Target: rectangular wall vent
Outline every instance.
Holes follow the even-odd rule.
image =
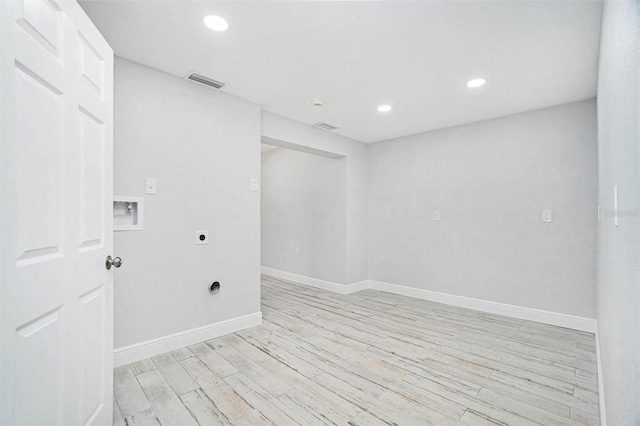
[[[220,89],[225,86],[225,83],[203,76],[194,72],[190,72],[186,77],[186,79],[190,80],[212,87],[216,89]]]
[[[318,123],[314,123],[313,126],[316,127],[326,130],[332,131],[337,129],[337,127],[324,122],[316,122]]]

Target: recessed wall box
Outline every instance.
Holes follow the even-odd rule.
[[[113,231],[124,231],[143,230],[143,197],[131,196],[114,196],[113,201]]]

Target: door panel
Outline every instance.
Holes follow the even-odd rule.
[[[20,196],[17,208],[19,212],[19,241],[18,267],[46,261],[63,255],[64,225],[64,200],[62,195],[64,166],[63,168],[65,148],[63,131],[64,117],[64,97],[61,90],[48,83],[46,79],[36,74],[22,65],[16,65],[16,139],[20,152],[19,164],[31,164],[31,167],[20,167],[18,185]],[[33,173],[33,168],[38,168],[37,173]]]
[[[104,61],[97,51],[84,36],[82,33],[79,33],[80,47],[80,72],[85,82],[86,82],[101,96],[104,89],[103,85],[104,67]]]
[[[105,343],[105,308],[106,302],[104,285],[101,285],[80,298],[82,309],[81,319],[83,327],[80,355],[80,363],[83,367],[80,383],[80,414],[81,424],[90,424],[93,417],[97,415],[103,407],[105,398]]]
[[[21,425],[63,425],[64,369],[64,339],[65,329],[63,309],[60,307],[27,324],[18,327],[15,335],[17,365],[15,370],[16,380],[14,394],[14,421],[10,424]],[[38,404],[38,408],[34,410],[34,404]]]
[[[113,52],[75,0],[0,0],[0,130],[2,141],[0,148],[0,337],[0,425],[110,425],[112,412],[113,272],[105,269],[105,258],[112,253]]]
[[[81,174],[79,182],[81,222],[80,237],[80,252],[88,251],[104,247],[103,237],[105,233],[103,216],[105,195],[104,190],[104,122],[80,105],[79,111],[80,135],[79,155],[78,159]]]
[[[60,13],[61,9],[56,2],[49,0],[20,0],[15,2],[15,19],[20,27],[42,45],[42,47],[56,57],[60,56],[60,48],[62,20],[63,15]]]

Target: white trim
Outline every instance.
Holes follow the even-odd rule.
[[[525,307],[449,294],[381,282],[371,280],[369,288],[373,289],[416,298],[474,310],[547,324],[582,331],[596,333],[596,320],[588,318]]]
[[[598,386],[599,403],[600,421],[600,426],[606,426],[607,424],[605,405],[603,376],[601,365],[601,354],[599,338],[599,334],[598,327],[596,327],[595,337],[596,347],[596,360],[597,364]]]
[[[125,365],[137,361],[184,347],[190,345],[239,331],[262,324],[262,312],[255,313],[208,325],[165,336],[120,348],[114,350],[114,367]]]
[[[350,294],[361,290],[372,289],[464,308],[552,325],[592,333],[597,333],[597,323],[595,319],[507,304],[478,299],[404,286],[371,280],[367,280],[347,285],[340,284],[269,268],[264,266],[260,268],[263,274],[290,281],[295,284],[302,284],[342,294]]]
[[[369,288],[368,285],[369,284],[368,280],[358,282],[346,285],[305,276],[279,270],[262,266],[261,269],[261,273],[267,275],[293,282],[295,284],[303,284],[309,286],[326,290],[345,295]]]

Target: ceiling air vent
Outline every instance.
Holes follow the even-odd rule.
[[[212,87],[216,89],[220,89],[225,86],[225,83],[203,76],[194,72],[190,72],[186,77],[186,79],[190,80]]]
[[[317,127],[325,130],[332,131],[337,129],[337,127],[324,122],[318,122],[312,125],[315,127]]]

